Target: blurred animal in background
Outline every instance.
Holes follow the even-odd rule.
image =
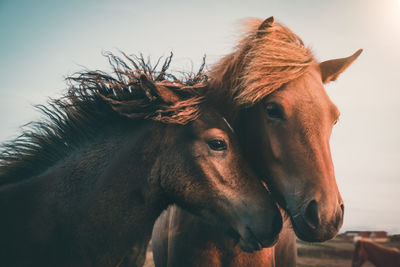
[[[360,239],[355,244],[355,248],[352,261],[352,267],[361,267],[367,260],[373,264],[377,267],[400,267],[400,250],[393,248],[389,248],[373,242]]]

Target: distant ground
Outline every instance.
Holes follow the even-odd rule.
[[[354,249],[354,243],[345,239],[344,237],[336,237],[335,239],[322,243],[309,243],[298,240],[297,242],[298,250],[298,256],[297,267],[351,267],[351,263]],[[389,247],[393,247],[400,248],[400,242],[389,242],[387,243],[380,243],[383,245]],[[371,263],[368,262],[363,265],[363,267],[374,267]]]
[[[351,267],[351,262],[354,249],[354,245],[352,241],[349,241],[342,237],[338,237],[332,240],[322,243],[309,243],[298,240],[297,242],[298,250],[298,256],[297,267]],[[145,263],[144,267],[154,267],[154,264],[151,251],[151,244],[147,253],[146,263]],[[400,242],[390,242],[381,244],[388,247],[395,247],[400,249]],[[363,265],[363,267],[375,267],[368,262]]]

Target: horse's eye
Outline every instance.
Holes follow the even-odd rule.
[[[265,105],[265,109],[268,116],[273,119],[285,119],[285,117],[281,106],[275,103],[269,103]]]
[[[220,151],[225,150],[227,149],[227,145],[225,141],[223,140],[218,139],[214,139],[209,141],[208,142],[208,146],[213,150]]]

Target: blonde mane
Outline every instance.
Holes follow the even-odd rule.
[[[217,88],[221,91],[216,94],[229,95],[235,106],[251,106],[259,101],[285,84],[303,75],[314,60],[312,53],[304,44],[302,40],[288,28],[281,24],[274,22],[268,27],[259,30],[260,25],[263,23],[263,19],[252,19],[245,21],[248,31],[232,53],[222,58],[211,70],[209,75],[212,79],[211,83],[213,88]]]

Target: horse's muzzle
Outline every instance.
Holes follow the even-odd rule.
[[[292,222],[294,230],[297,236],[301,239],[305,241],[312,242],[322,242],[333,238],[338,232],[341,226],[343,221],[344,211],[344,205],[340,203],[332,216],[328,218],[323,216],[321,210],[320,204],[316,200],[312,200],[306,204],[300,213],[296,216],[291,217]]]

